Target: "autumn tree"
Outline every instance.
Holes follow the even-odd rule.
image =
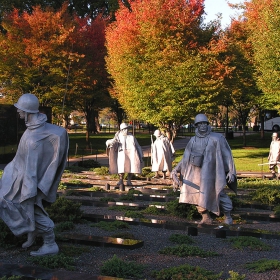
[[[205,94],[207,90],[206,76],[209,69],[205,49],[212,37],[214,29],[210,28],[203,30],[201,26],[204,9],[204,0],[191,0],[187,1],[181,0],[136,0],[130,2],[131,12],[122,7],[116,14],[116,20],[106,30],[107,50],[108,48],[107,64],[108,70],[114,80],[114,94],[131,119],[139,119],[160,126],[174,127],[174,123],[178,125],[184,121],[189,121],[200,108],[201,103],[210,104],[212,96]]]
[[[107,52],[105,45],[105,32],[106,22],[100,15],[93,20],[76,16],[75,20],[78,24],[73,34],[73,52],[83,55],[80,59],[73,61],[71,65],[70,75],[73,85],[70,96],[74,99],[76,108],[84,112],[88,125],[86,139],[89,140],[89,134],[92,132],[97,132],[98,120],[98,113],[103,108],[111,105],[112,101],[108,91],[110,83],[105,65],[105,56]]]
[[[56,113],[62,109],[62,104],[65,93],[69,65],[72,60],[77,60],[82,56],[77,53],[73,53],[72,48],[71,37],[75,27],[65,5],[60,11],[54,12],[51,10],[44,11],[39,7],[34,8],[33,14],[24,13],[19,16],[18,9],[6,15],[3,22],[6,32],[1,35],[0,42],[1,46],[0,53],[0,57],[3,62],[0,66],[0,79],[8,98],[12,99],[12,103],[17,99],[19,95],[25,92],[31,92],[37,95],[43,105],[49,106],[53,107]]]
[[[35,7],[32,14],[25,12],[21,14],[16,10],[5,16],[3,22],[6,32],[1,34],[0,41],[0,58],[2,62],[0,66],[0,81],[7,96],[13,103],[23,92],[31,92],[37,95],[43,105],[51,106],[58,119],[68,115],[70,111],[79,107],[86,115],[88,123],[88,131],[94,131],[95,126],[93,113],[106,104],[107,92],[107,76],[104,57],[106,49],[104,45],[105,37],[105,22],[100,16],[93,20],[70,15],[67,10],[67,6],[56,12],[51,9],[43,10],[39,7]]]
[[[280,49],[280,30],[279,26],[280,18],[280,2],[273,0],[253,0],[249,2],[245,2],[246,8],[245,16],[247,20],[247,25],[250,31],[250,39],[252,43],[254,54],[254,62],[258,72],[257,79],[258,86],[265,96],[263,107],[269,108],[272,107],[276,108],[280,113],[280,54],[278,50]]]
[[[252,110],[257,107],[259,102],[260,92],[256,84],[255,76],[256,70],[253,63],[252,54],[252,46],[248,36],[248,31],[246,27],[246,20],[232,20],[231,24],[221,37],[216,46],[219,50],[219,54],[217,57],[217,61],[220,65],[221,70],[223,71],[222,80],[220,86],[220,97],[221,105],[225,106],[231,113],[235,115],[240,125],[242,125],[243,131],[243,145],[246,146],[246,127],[249,120],[249,115]]]

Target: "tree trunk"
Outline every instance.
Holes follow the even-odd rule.
[[[242,134],[243,138],[243,147],[246,147],[247,146],[246,139],[246,123],[244,124],[242,124],[243,136]]]

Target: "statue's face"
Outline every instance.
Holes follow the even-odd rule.
[[[17,111],[21,119],[24,119],[25,117],[25,112],[19,109],[17,109]]]
[[[201,122],[197,123],[198,130],[200,133],[204,133],[207,132],[208,123],[206,122]]]
[[[126,129],[122,129],[121,132],[124,136],[126,136],[128,131],[127,127]]]

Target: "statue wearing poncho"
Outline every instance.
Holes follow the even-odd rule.
[[[47,116],[38,112],[38,108],[33,110],[28,110],[31,102],[36,104],[32,107],[37,107],[37,97],[30,94],[24,94],[15,105],[18,109],[21,118],[25,118],[27,128],[21,138],[15,157],[5,168],[0,183],[0,216],[15,235],[19,235],[28,233],[28,240],[23,245],[23,249],[32,245],[37,235],[42,235],[44,240],[44,244],[37,252],[31,252],[31,256],[37,256],[58,253],[58,248],[54,240],[54,232],[53,234],[54,223],[49,217],[44,208],[44,202],[53,203],[56,199],[57,189],[66,164],[68,151],[68,136],[66,130],[61,127],[47,123]],[[31,113],[27,111],[36,112]]]
[[[232,209],[232,202],[224,190],[227,184],[235,193],[237,188],[236,172],[231,150],[224,136],[218,133],[211,132],[207,117],[203,114],[196,115],[195,125],[196,127],[195,136],[191,138],[187,145],[182,159],[172,171],[172,178],[176,184],[180,184],[177,174],[179,172],[182,178],[182,183],[179,202],[196,205],[198,210],[202,215],[202,219],[201,224],[211,224],[212,220],[209,215],[209,211],[217,215],[220,215],[220,207],[225,216],[224,224],[232,224],[232,219],[230,213]]]

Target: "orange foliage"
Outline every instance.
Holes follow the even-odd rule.
[[[257,29],[261,32],[266,30],[267,26],[266,23],[261,15],[263,10],[271,10],[272,14],[274,9],[273,4],[275,0],[254,0],[250,2],[244,2],[244,3],[246,7],[246,11],[245,15],[248,20],[252,26],[252,28],[256,28]]]
[[[141,43],[139,40],[139,36],[147,27],[149,30],[149,36],[154,37],[160,37],[164,31],[166,37],[171,35],[175,37],[184,36],[184,40],[188,43],[188,48],[195,48],[197,45],[194,29],[198,28],[202,13],[204,12],[204,0],[192,0],[188,1],[182,0],[136,0],[130,2],[132,12],[122,5],[116,14],[116,21],[109,26],[106,32],[108,49],[113,50],[117,52],[124,53],[139,49]]]

